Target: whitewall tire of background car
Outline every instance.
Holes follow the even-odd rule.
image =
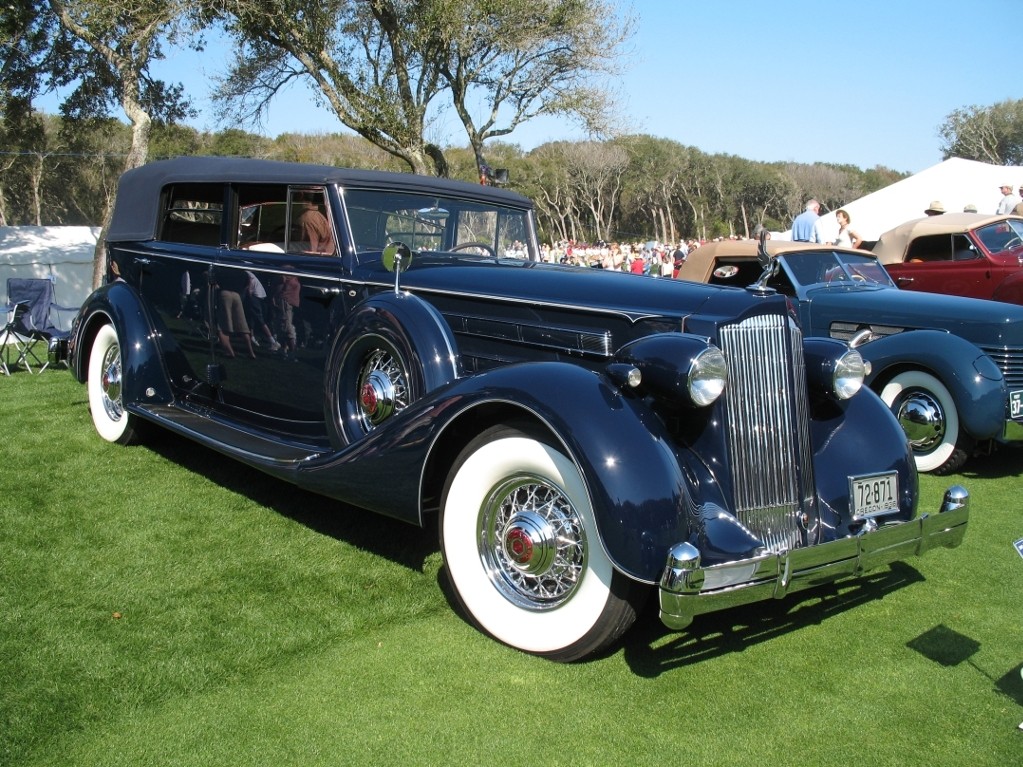
[[[643,587],[615,571],[599,540],[589,500],[580,471],[562,452],[521,432],[504,426],[486,431],[462,451],[449,478],[442,503],[440,538],[447,574],[456,597],[470,618],[484,631],[504,643],[523,651],[569,662],[593,653],[615,640],[634,621]]]
[[[916,369],[898,374],[883,387],[880,393],[881,398],[891,409],[907,434],[918,471],[946,474],[959,470],[968,457],[955,403],[947,388],[931,374]]]
[[[124,410],[122,394],[122,363],[119,338],[113,326],[105,323],[95,336],[89,356],[87,385],[89,406],[95,429],[105,441],[122,444],[130,444],[137,441],[137,417]]]

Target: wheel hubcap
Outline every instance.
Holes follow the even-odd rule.
[[[409,394],[406,373],[395,358],[385,350],[377,349],[368,355],[361,368],[358,380],[358,415],[364,430],[368,432],[408,405]]]
[[[585,564],[586,541],[583,526],[579,515],[561,490],[539,477],[515,477],[494,488],[480,513],[479,543],[481,559],[492,583],[505,598],[520,607],[535,610],[551,609],[567,602],[578,586]]]
[[[913,449],[922,452],[927,452],[935,448],[943,442],[946,434],[946,419],[940,402],[928,392],[921,390],[916,390],[905,394],[894,403],[893,410]]]
[[[554,529],[543,517],[533,512],[525,512],[513,516],[506,525],[503,534],[503,543],[504,555],[513,567],[519,568],[522,572],[535,575],[547,572],[553,564],[557,551],[557,541]]]
[[[102,366],[101,381],[102,398],[104,411],[111,420],[119,420],[124,412],[121,402],[122,392],[122,376],[119,350],[118,346],[113,346],[105,352]]]
[[[387,375],[379,371],[372,371],[362,386],[360,396],[360,404],[364,417],[375,425],[379,423],[393,413],[394,405],[395,387]]]

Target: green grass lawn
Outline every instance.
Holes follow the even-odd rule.
[[[1023,763],[1023,561],[1011,546],[1023,533],[1019,474],[1023,453],[1006,451],[968,464],[967,474],[951,478],[921,477],[923,510],[936,510],[945,486],[959,481],[973,493],[973,516],[964,545],[877,571],[865,579],[698,619],[688,632],[669,632],[657,620],[655,599],[617,650],[594,661],[563,666],[521,654],[481,636],[458,615],[445,595],[435,532],[406,526],[304,493],[173,436],[132,449],[107,445],[93,433],[84,390],[63,370],[0,377],[2,456],[0,504],[0,766],[19,765],[567,765],[1014,765]]]

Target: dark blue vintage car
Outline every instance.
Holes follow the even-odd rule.
[[[805,334],[851,341],[871,367],[865,381],[890,406],[909,437],[919,470],[943,474],[958,470],[972,452],[987,452],[993,444],[1023,441],[1023,308],[993,301],[901,291],[870,252],[825,245],[771,240],[765,246],[776,267],[765,283],[793,300]],[[719,285],[741,286],[757,281],[764,271],[755,241],[720,241],[698,248],[679,272],[678,278]]]
[[[438,526],[445,571],[459,603],[479,628],[508,645],[558,660],[580,659],[612,643],[627,629],[651,586],[659,590],[661,614],[667,626],[680,629],[701,613],[781,595],[963,540],[969,512],[966,490],[950,487],[938,513],[917,515],[917,475],[900,426],[880,398],[861,385],[865,370],[859,353],[836,339],[804,339],[783,296],[770,289],[734,290],[540,263],[532,203],[509,191],[424,177],[238,159],[190,158],[153,163],[123,175],[107,240],[109,279],[84,305],[69,344],[71,370],[86,386],[95,428],[105,440],[126,444],[160,426],[301,487],[415,524]]]

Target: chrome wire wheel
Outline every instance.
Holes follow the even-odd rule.
[[[614,569],[601,541],[586,485],[579,468],[560,450],[512,426],[496,426],[481,433],[462,450],[452,468],[441,499],[440,536],[446,574],[454,595],[469,619],[482,630],[511,647],[560,661],[576,660],[601,650],[617,639],[633,621],[647,590]]]
[[[97,331],[89,353],[87,373],[87,388],[90,411],[95,429],[102,438],[110,442],[121,444],[131,444],[141,440],[139,430],[142,425],[137,417],[125,409],[124,395],[125,385],[120,342],[117,332],[111,324],[105,324]]]
[[[107,348],[103,356],[100,375],[100,388],[102,395],[102,406],[108,418],[115,421],[120,420],[124,415],[122,399],[122,374],[120,348],[116,342]]]
[[[586,536],[582,520],[564,492],[541,477],[525,475],[511,478],[495,487],[481,509],[479,519],[478,546],[483,565],[494,587],[509,601],[526,609],[541,610],[560,606],[573,596],[586,565]]]
[[[386,348],[376,348],[368,354],[361,365],[357,381],[358,400],[359,404],[358,415],[363,431],[367,433],[391,416],[401,411],[410,404],[409,375],[396,355]]]

